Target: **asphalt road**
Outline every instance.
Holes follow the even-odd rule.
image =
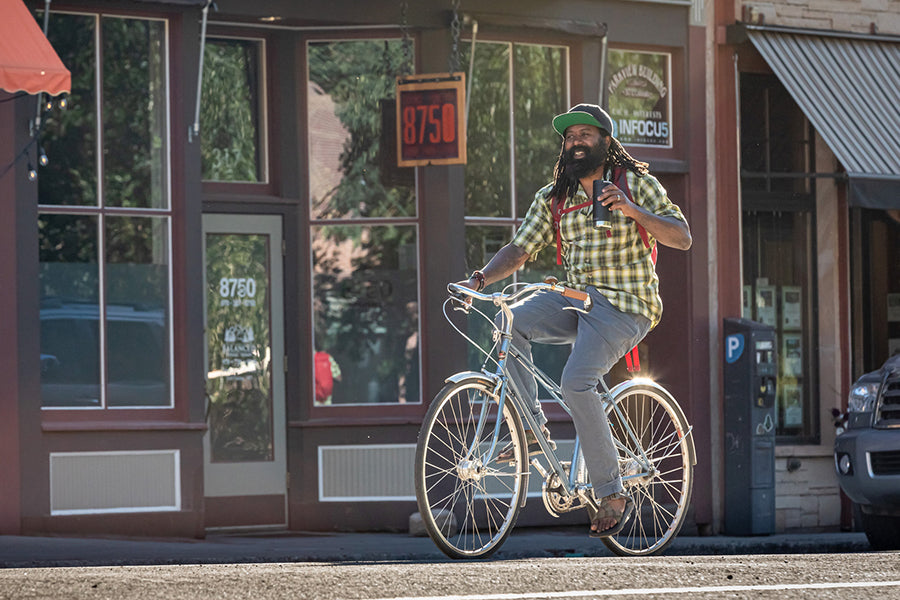
[[[900,553],[860,553],[844,554],[809,554],[666,556],[643,559],[607,557],[534,558],[475,562],[443,561],[391,561],[210,564],[92,567],[14,568],[0,570],[0,600],[61,599],[108,600],[189,598],[193,600],[267,599],[364,600],[499,600],[605,598],[679,599],[738,598],[773,600],[814,599],[870,600],[900,599]]]

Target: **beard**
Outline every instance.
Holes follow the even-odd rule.
[[[602,138],[595,146],[587,146],[581,145],[575,146],[564,152],[564,171],[567,177],[572,181],[577,181],[592,174],[604,164],[608,151],[608,146]],[[579,159],[574,158],[575,151],[584,151],[585,155]]]

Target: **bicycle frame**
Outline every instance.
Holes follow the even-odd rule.
[[[512,313],[506,302],[499,302],[496,295],[493,302],[499,306],[503,315],[503,329],[494,329],[500,339],[496,354],[496,368],[492,374],[484,368],[479,374],[492,382],[498,406],[498,414],[501,414],[508,397],[507,390],[511,385],[513,393],[511,397],[514,408],[523,420],[526,429],[532,430],[552,473],[554,473],[568,496],[579,496],[587,502],[593,503],[592,494],[586,494],[592,485],[577,482],[583,459],[580,452],[580,440],[577,433],[568,477],[565,474],[565,468],[544,434],[539,434],[540,428],[515,383],[509,376],[507,362],[511,356],[520,363],[567,413],[572,415],[563,398],[560,386],[532,362],[511,346]],[[640,449],[640,456],[614,439],[617,448],[641,465],[641,472],[623,476],[623,483],[628,480],[648,476],[651,462],[633,430],[619,407],[612,403],[613,396],[602,377],[599,382],[602,386],[601,399],[607,412],[612,411],[618,415],[634,447]],[[495,422],[490,446],[481,461],[487,464],[496,451],[502,422],[498,418]],[[482,407],[476,428],[475,440],[480,439],[488,420],[489,405],[486,401]],[[535,458],[529,462],[546,478],[549,474]],[[468,458],[478,455],[479,450],[474,443],[467,451]]]

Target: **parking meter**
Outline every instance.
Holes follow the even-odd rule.
[[[724,319],[724,360],[725,506],[724,533],[731,535],[754,535],[769,534],[775,532],[775,407],[777,372],[776,339],[774,327],[743,319]]]

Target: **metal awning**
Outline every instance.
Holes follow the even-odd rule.
[[[849,177],[849,201],[851,205],[870,208],[900,208],[900,38],[884,36],[869,36],[769,27],[746,26],[747,35],[843,166]]]
[[[71,81],[70,71],[65,67],[36,21],[21,0],[0,0],[0,84],[0,88],[9,92],[25,91],[30,94],[37,94],[43,92],[54,95],[70,91]]]

